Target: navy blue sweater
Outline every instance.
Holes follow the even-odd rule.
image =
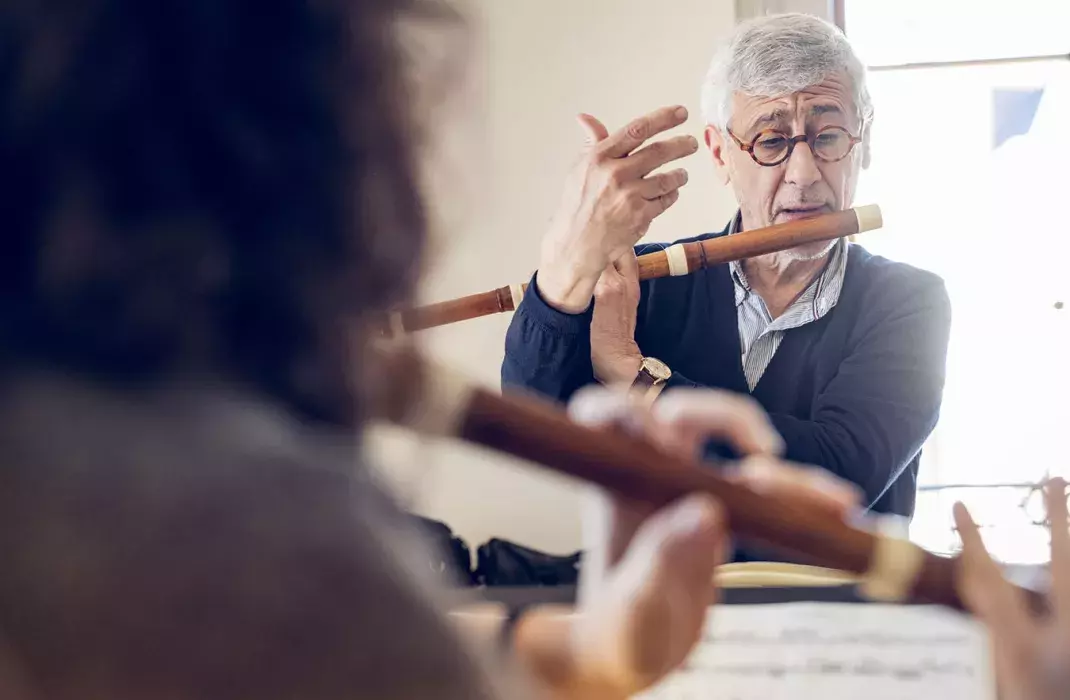
[[[786,444],[786,459],[819,466],[863,488],[867,506],[878,512],[913,516],[920,449],[937,422],[942,394],[951,315],[949,300],[942,280],[934,274],[882,258],[851,243],[841,295],[833,310],[817,321],[788,331],[753,392],[749,391],[743,371],[732,278],[727,263],[688,275],[641,282],[636,339],[643,354],[665,361],[674,373],[668,386],[715,387],[751,394],[767,411]],[[537,291],[537,272],[507,331],[501,376],[504,391],[519,387],[565,403],[577,390],[595,381],[590,356],[590,320],[593,306],[581,314],[564,314],[547,305]],[[725,235],[723,231],[686,240],[698,240]],[[662,246],[638,246],[639,255]]]

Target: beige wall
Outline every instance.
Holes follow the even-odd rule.
[[[448,219],[436,247],[436,259],[423,296],[429,300],[442,300],[527,280],[537,263],[540,237],[556,204],[564,176],[583,141],[573,115],[580,110],[593,113],[612,130],[631,118],[662,105],[684,103],[693,115],[683,128],[702,139],[698,100],[700,85],[716,41],[728,32],[734,17],[734,0],[524,0],[482,0],[474,4],[477,11],[474,75],[480,85],[460,100],[482,117],[469,121],[465,138],[455,139],[450,159],[438,171],[447,182]],[[384,438],[376,443],[402,495],[414,509],[447,522],[474,546],[495,535],[555,553],[579,548],[577,495],[573,485],[471,450],[438,445],[415,445]],[[685,162],[692,176],[678,204],[654,224],[647,240],[669,240],[723,227],[735,206],[729,191],[716,184],[708,156],[703,151]],[[484,385],[497,386],[508,314],[469,321],[422,335],[434,352]]]
[[[735,9],[737,18],[742,19],[749,17],[784,12],[804,12],[824,18],[834,22],[833,0],[735,0]]]

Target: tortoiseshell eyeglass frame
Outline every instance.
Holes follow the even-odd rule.
[[[861,138],[850,133],[847,129],[837,126],[827,126],[812,134],[803,134],[795,136],[789,136],[780,131],[772,129],[762,130],[748,144],[742,141],[729,129],[725,129],[729,135],[743,151],[747,152],[755,163],[765,167],[774,167],[786,161],[792,154],[796,145],[805,142],[810,148],[812,154],[817,158],[825,162],[837,162],[848,156],[856,145],[861,142]],[[832,159],[822,157],[815,148],[815,143],[818,137],[830,131],[840,132],[846,135],[850,144],[846,152],[838,158]],[[775,134],[787,140],[788,146],[784,154],[773,162],[764,162],[757,157],[754,152],[754,147],[758,140],[767,134]]]

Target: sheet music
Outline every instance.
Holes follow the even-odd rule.
[[[643,696],[645,700],[919,700],[929,697],[959,700],[996,700],[986,631],[973,619],[940,607],[821,603],[787,603],[759,605],[724,605],[713,608],[703,640],[683,669]]]

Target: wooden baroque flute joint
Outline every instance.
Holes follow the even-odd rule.
[[[514,284],[509,287],[512,303],[512,310],[518,309],[524,297],[527,284]]]
[[[666,248],[664,252],[667,260],[669,272],[669,276],[683,276],[689,274],[691,271],[684,245],[677,243]]]
[[[860,578],[859,593],[870,600],[886,602],[903,602],[911,599],[925,562],[925,552],[917,545],[891,531],[891,522],[885,518],[877,521],[878,526],[868,570]]]
[[[507,287],[498,288],[495,292],[499,312],[503,312],[514,311],[518,309],[524,297],[527,284],[514,284]]]
[[[883,225],[883,217],[879,206],[874,204],[855,207],[853,210],[857,219],[857,225],[858,229],[856,233],[861,233],[881,228]]]
[[[506,287],[495,289],[495,298],[497,305],[497,312],[505,312],[511,310],[509,305],[511,301],[510,294],[510,288]]]

